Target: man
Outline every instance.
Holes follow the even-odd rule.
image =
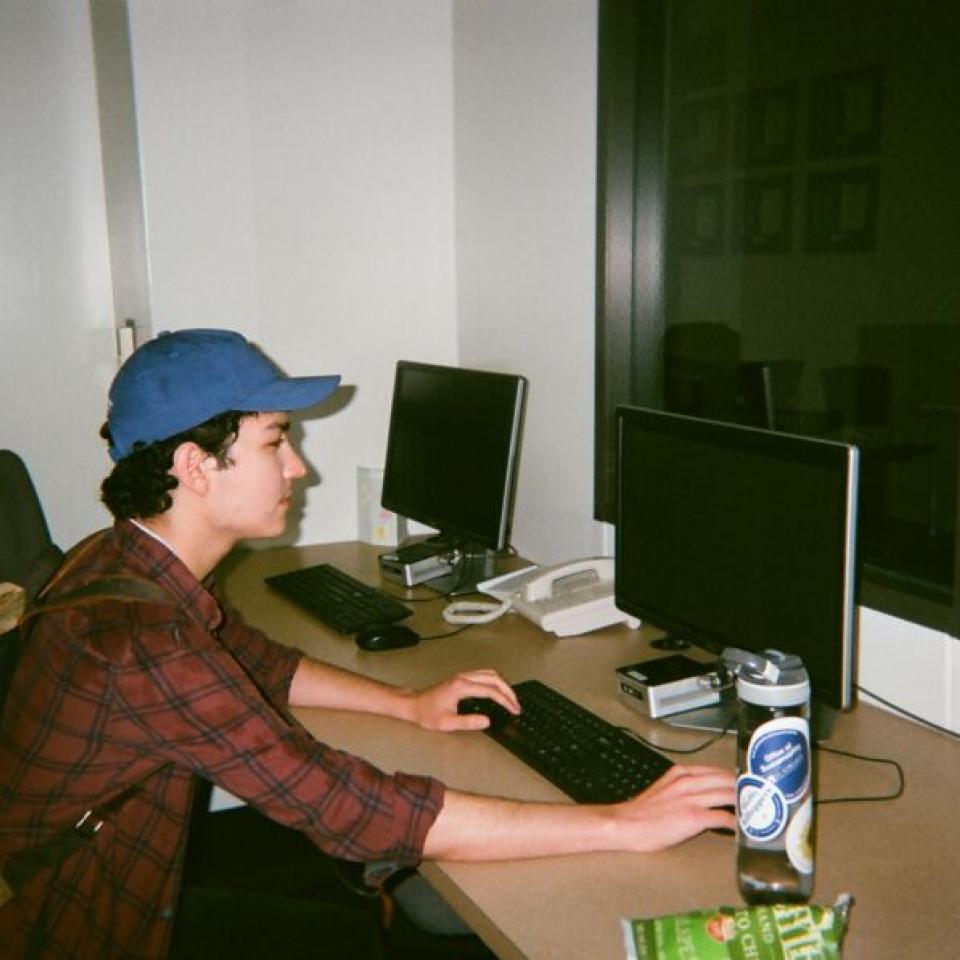
[[[164,957],[175,925],[190,802],[197,776],[220,785],[338,858],[416,864],[421,858],[487,860],[604,850],[656,851],[710,828],[731,827],[732,775],[709,768],[677,768],[629,803],[605,807],[524,803],[459,793],[427,777],[385,773],[316,741],[286,716],[289,706],[329,707],[392,716],[432,730],[482,729],[487,719],[456,714],[460,698],[484,696],[517,713],[519,707],[511,689],[495,671],[475,670],[421,691],[395,688],[316,661],[253,630],[210,593],[212,571],[240,539],[277,536],[285,527],[293,486],[306,469],[288,440],[289,413],[321,402],[336,389],[339,377],[287,378],[241,336],[226,331],[188,330],[160,336],[139,349],[120,370],[111,388],[105,435],[115,465],[102,490],[116,524],[68,557],[32,623],[4,711],[0,744],[0,863],[14,895],[0,910],[0,944],[13,956]],[[150,581],[162,594],[107,597],[77,605],[55,606],[82,585],[121,580]],[[103,827],[79,844],[70,829],[86,812]],[[23,869],[24,851],[54,849],[41,869]],[[66,857],[56,851],[65,833],[72,838]]]

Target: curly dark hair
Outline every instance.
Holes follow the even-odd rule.
[[[235,411],[229,411],[217,415],[195,427],[169,438],[148,444],[140,442],[134,444],[133,452],[117,463],[101,485],[101,499],[116,519],[140,518],[147,519],[165,512],[172,504],[170,493],[177,485],[177,481],[170,473],[174,452],[181,443],[193,441],[205,451],[215,457],[221,467],[230,466],[229,450],[236,438],[241,419],[255,414]],[[108,424],[104,423],[100,431],[100,436],[112,445]]]

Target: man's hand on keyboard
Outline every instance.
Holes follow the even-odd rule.
[[[484,698],[494,701],[512,714],[517,714],[521,711],[516,695],[508,683],[495,670],[479,669],[457,674],[441,683],[412,693],[410,720],[425,729],[444,731],[485,729],[489,724],[487,717],[479,714],[459,714],[458,709],[460,701],[469,698]]]
[[[675,765],[653,784],[635,798],[618,805],[617,814],[624,822],[625,837],[633,830],[634,838],[628,847],[639,852],[651,852],[667,848],[707,830],[716,829],[734,829],[736,816],[731,812],[735,799],[735,775],[727,770],[713,767]]]
[[[734,815],[720,808],[734,803],[734,774],[721,768],[676,765],[636,798],[617,804],[536,803],[469,795],[448,788],[444,804],[426,838],[424,851],[427,858],[473,861],[486,861],[604,851],[629,851],[646,853],[666,849],[706,830],[733,828]]]

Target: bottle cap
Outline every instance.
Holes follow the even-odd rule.
[[[810,685],[808,679],[792,683],[780,683],[772,684],[761,678],[746,677],[741,675],[737,677],[736,688],[739,699],[758,706],[777,707],[785,707],[802,705],[808,701],[810,694]]]
[[[761,706],[782,707],[801,705],[809,701],[810,687],[808,675],[799,657],[776,650],[766,650],[761,653],[749,652],[730,648],[723,653],[724,662],[737,676],[736,686],[738,697],[746,702]]]

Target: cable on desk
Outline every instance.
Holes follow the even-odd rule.
[[[901,796],[905,788],[905,776],[901,765],[893,759],[870,757],[835,748],[827,747],[815,742],[814,748],[823,751],[865,762],[890,765],[897,771],[898,785],[893,793],[877,795],[828,798],[815,798],[814,803],[820,805],[845,803],[876,802],[895,800]],[[680,754],[694,754],[700,752],[727,734],[733,725],[732,721],[720,731],[712,735],[697,746],[690,748],[669,748],[650,741],[628,727],[619,728],[645,745],[663,753]]]
[[[954,731],[925,719],[883,698],[861,686],[857,685],[857,690],[876,700],[892,710],[912,720],[928,727],[938,732],[945,734],[953,739],[960,740],[960,734]]]
[[[898,778],[898,785],[894,793],[868,796],[860,796],[829,798],[814,798],[814,804],[821,805],[843,803],[878,802],[898,799],[903,793],[905,788],[905,777],[902,766],[894,759],[870,757],[816,743],[813,747],[818,750],[865,762],[890,765],[895,768]]]
[[[651,748],[662,753],[681,754],[695,754],[705,749],[725,736],[732,728],[735,718],[733,718],[725,725],[723,729],[713,734],[697,746],[690,748],[666,747],[648,740],[638,733],[630,728],[621,726],[619,729]]]
[[[466,624],[450,631],[438,634],[434,634],[422,636],[420,640],[429,640],[440,639],[456,635],[470,628],[473,624]]]

